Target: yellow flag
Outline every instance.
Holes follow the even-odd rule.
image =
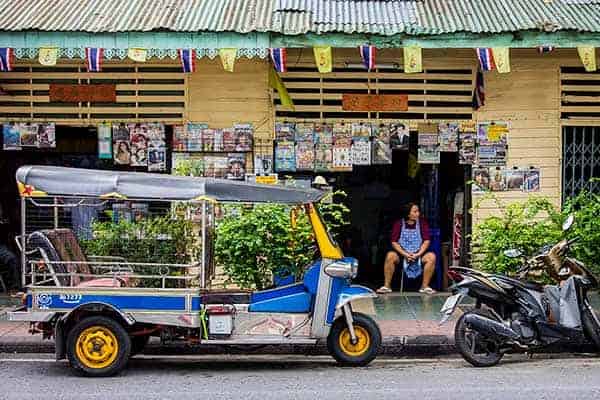
[[[295,105],[290,97],[286,87],[277,73],[273,68],[269,68],[269,83],[270,87],[276,89],[279,95],[280,100],[283,107],[289,108],[293,111],[295,111]]]
[[[219,49],[219,53],[222,63],[224,70],[230,72],[234,72],[234,66],[237,54],[237,48],[223,48]]]
[[[412,46],[403,48],[404,60],[404,73],[418,73],[422,72],[422,52],[420,47],[416,46]]]
[[[496,68],[499,73],[510,73],[510,49],[507,47],[493,47],[492,50],[494,61]]]
[[[318,69],[320,73],[328,73],[332,71],[333,64],[331,46],[318,46],[313,48],[315,59],[316,64]]]
[[[54,47],[44,47],[39,49],[39,60],[40,64],[47,66],[53,66],[57,64],[58,54],[58,48]]]
[[[596,65],[596,61],[595,48],[588,46],[583,46],[581,47],[577,47],[578,53],[580,57],[585,70],[589,72],[596,71],[597,67]]]
[[[143,48],[129,48],[128,51],[128,59],[129,57],[132,61],[141,62],[146,62],[147,56],[147,50]]]

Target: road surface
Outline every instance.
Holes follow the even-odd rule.
[[[460,358],[401,359],[381,358],[366,368],[339,368],[327,357],[281,356],[230,356],[160,357],[140,356],[132,360],[127,370],[117,377],[92,379],[74,375],[66,362],[55,362],[51,355],[35,354],[0,354],[0,399],[79,399],[145,399],[258,399],[262,400],[301,399],[321,400],[330,399],[445,399],[476,400],[495,399],[501,400],[530,399],[600,399],[600,358],[585,355],[569,356],[536,356],[531,360],[523,356],[510,356],[498,367],[478,369],[469,366]]]

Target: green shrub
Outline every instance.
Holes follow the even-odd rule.
[[[311,226],[304,212],[298,214],[296,227],[292,227],[290,219],[290,207],[285,205],[263,204],[249,207],[237,206],[226,207],[225,217],[218,223],[215,247],[216,261],[222,265],[229,280],[243,288],[251,288],[262,289],[271,285],[274,274],[284,271],[299,277],[303,268],[315,258],[316,249]],[[343,204],[333,202],[328,204],[322,203],[317,206],[321,215],[331,233],[335,236],[348,222],[349,211]],[[335,195],[346,196],[339,192]]]
[[[593,270],[596,274],[600,274],[600,262],[598,258],[600,255],[600,195],[584,191],[578,195],[568,200],[565,205],[563,211],[564,217],[572,213],[575,217],[575,222],[573,226],[567,233],[567,238],[578,238],[573,248],[571,255],[583,262]]]

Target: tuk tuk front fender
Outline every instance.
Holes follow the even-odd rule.
[[[355,300],[363,298],[376,298],[377,294],[372,290],[366,287],[359,285],[350,285],[342,289],[339,295],[336,305],[336,310],[340,309],[345,305]]]

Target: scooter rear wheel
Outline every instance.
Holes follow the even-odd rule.
[[[597,323],[591,310],[587,307],[588,305],[584,303],[583,310],[581,316],[583,329],[586,336],[595,346],[597,351],[600,352],[600,327]]]
[[[465,316],[471,313],[475,313],[485,317],[490,318],[489,314],[482,310],[476,309],[463,314],[457,321],[455,329],[455,346],[464,359],[476,367],[487,367],[497,365],[504,355],[498,351],[496,343],[484,335],[468,325],[465,321]]]

